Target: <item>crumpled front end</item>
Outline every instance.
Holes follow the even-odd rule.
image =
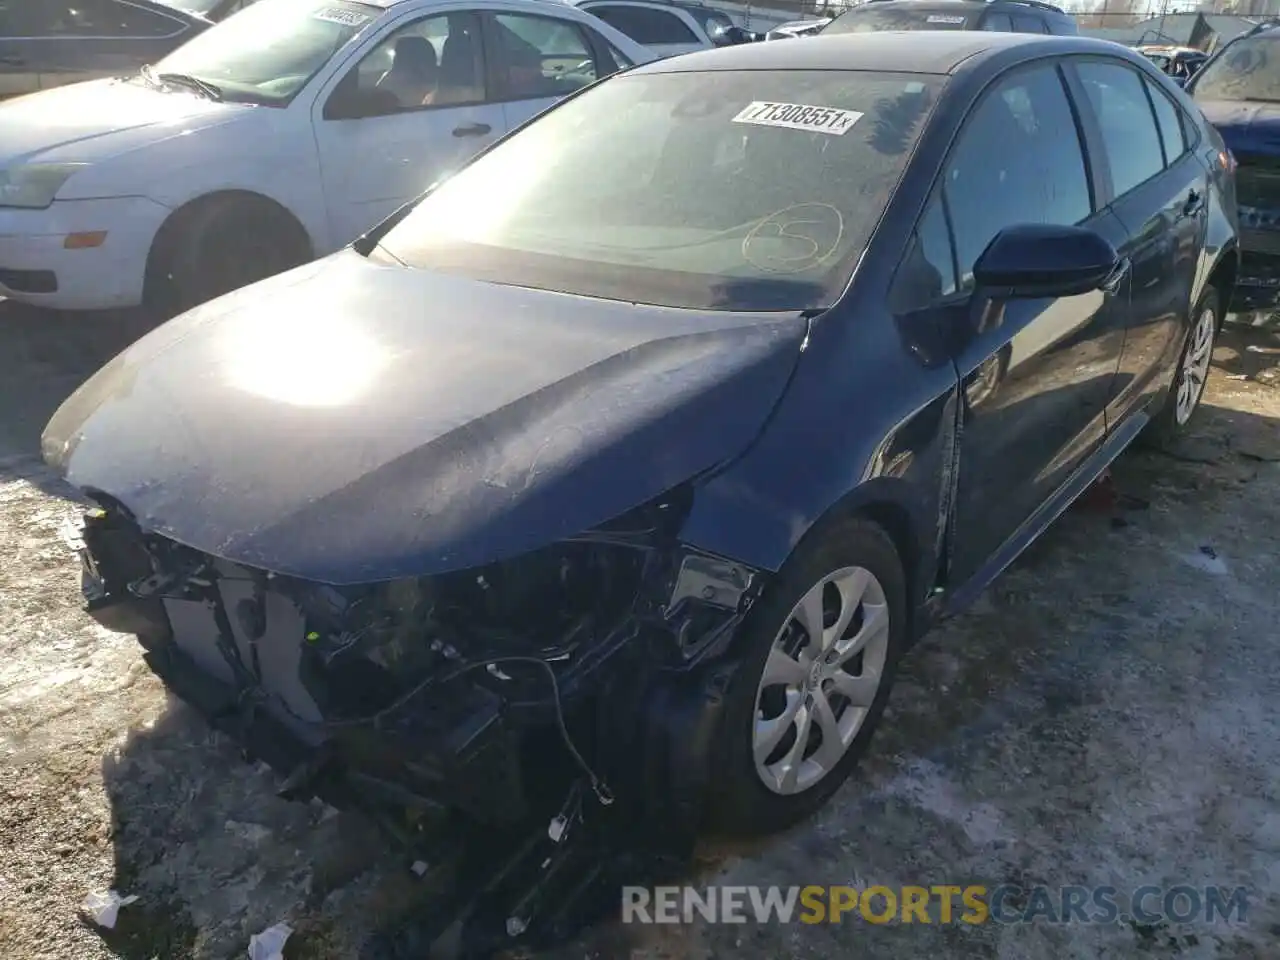
[[[689,503],[686,489],[653,500],[609,524],[511,560],[429,577],[339,588],[256,569],[205,554],[141,529],[123,507],[106,499],[84,517],[82,553],[87,611],[108,629],[138,634],[151,667],[180,697],[286,779],[281,794],[300,801],[317,796],[337,807],[400,815],[449,811],[482,823],[512,825],[561,801],[568,784],[583,778],[607,804],[615,791],[654,790],[643,755],[655,732],[642,715],[656,688],[694,671],[726,643],[760,587],[759,573],[682,547],[674,537]]]

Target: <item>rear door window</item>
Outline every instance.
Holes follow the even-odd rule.
[[[1003,32],[1012,32],[1014,28],[1011,17],[1006,14],[996,13],[990,15],[983,23],[983,29],[988,31]]]
[[[1161,172],[1164,168],[1162,139],[1142,77],[1134,70],[1123,64],[1093,60],[1078,61],[1076,67],[1100,126],[1116,196],[1120,197]]]
[[[1042,21],[1038,17],[1028,14],[1013,14],[1012,17],[1014,32],[1027,33],[1038,33],[1042,34],[1046,32]]]
[[[492,68],[497,78],[499,98],[516,99],[564,96],[598,79],[598,70],[590,44],[582,29],[576,23],[549,17],[493,12],[495,47]]]
[[[1164,149],[1166,165],[1172,166],[1188,149],[1182,112],[1165,93],[1154,84],[1144,78],[1144,82],[1155,111]]]

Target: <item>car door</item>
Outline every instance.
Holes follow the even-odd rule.
[[[581,3],[580,8],[598,17],[627,36],[650,49],[657,57],[666,57],[703,49],[708,46],[677,11],[621,2]]]
[[[486,61],[489,69],[490,99],[501,103],[507,130],[518,126],[549,107],[563,97],[614,71],[613,65],[607,62],[607,43],[587,27],[573,20],[551,16],[493,10],[483,13]]]
[[[142,65],[156,62],[195,33],[188,20],[123,0],[40,0],[48,34],[37,41],[41,88],[46,89],[71,83],[135,73]]]
[[[1132,263],[1130,320],[1114,395],[1111,399],[1109,422],[1116,425],[1129,411],[1154,399],[1167,385],[1180,350],[1191,305],[1197,258],[1207,224],[1208,173],[1186,143],[1181,111],[1168,96],[1137,69],[1118,60],[1092,58],[1071,61],[1072,83],[1083,92],[1079,99],[1085,107],[1086,132],[1096,144],[1091,151],[1101,159],[1109,181],[1110,207],[1126,229],[1127,238],[1120,250]]]
[[[974,303],[974,264],[1001,229],[1024,223],[1079,225],[1114,232],[1113,215],[1096,203],[1089,166],[1063,80],[1053,62],[1043,62],[1007,73],[988,90],[967,117],[943,169],[940,197],[954,239],[960,309],[945,322],[965,324],[953,354],[964,397],[959,466],[954,509],[955,527],[952,568],[956,584],[968,580],[1046,504],[1105,438],[1105,404],[1111,393],[1123,343],[1127,293],[1123,281],[1112,292],[1096,291],[1072,297]]]
[[[349,243],[505,132],[504,110],[488,96],[480,18],[475,11],[452,11],[400,22],[366,43],[355,64],[319,94],[312,116],[331,230],[335,247]]]

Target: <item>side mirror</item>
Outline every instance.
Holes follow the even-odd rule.
[[[996,235],[976,262],[974,270],[975,286],[994,299],[1031,299],[1075,296],[1099,290],[1113,291],[1123,277],[1127,266],[1110,242],[1092,230],[1071,226],[1026,224],[1006,228]]]

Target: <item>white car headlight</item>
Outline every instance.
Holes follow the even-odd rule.
[[[40,163],[12,167],[0,171],[0,207],[14,207],[38,209],[50,206],[61,187],[74,173],[88,164],[82,163]]]

